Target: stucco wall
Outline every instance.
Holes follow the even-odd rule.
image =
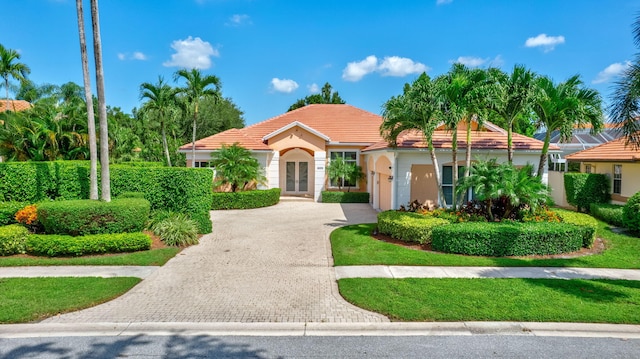
[[[269,147],[278,151],[290,148],[305,148],[314,151],[325,151],[325,140],[310,132],[299,127],[295,126],[269,139],[268,142]]]

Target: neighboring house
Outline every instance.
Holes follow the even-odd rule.
[[[600,173],[608,175],[611,181],[611,193],[612,202],[617,203],[625,203],[627,199],[640,190],[640,150],[634,149],[630,146],[625,146],[625,138],[619,138],[589,149],[574,153],[567,156],[567,160],[580,162],[580,171],[586,173]]]
[[[10,111],[14,112],[18,112],[26,110],[31,108],[32,107],[31,103],[28,102],[23,100],[12,100],[0,99],[0,112]]]
[[[384,210],[396,208],[413,200],[433,204],[437,203],[438,193],[429,152],[419,132],[402,133],[395,148],[390,147],[380,134],[381,116],[344,104],[312,104],[241,129],[231,129],[197,141],[195,159],[191,158],[191,143],[181,146],[179,151],[187,155],[187,166],[207,167],[212,153],[223,146],[237,143],[251,151],[265,170],[268,188],[281,188],[283,195],[294,195],[307,196],[319,201],[321,191],[338,189],[338,184],[326,178],[326,168],[330,159],[340,157],[363,168],[366,178],[352,187],[350,191],[366,191],[371,194],[370,201],[374,208]],[[478,130],[474,123],[472,151],[473,159],[497,158],[499,162],[507,160],[507,131],[487,122]],[[433,135],[446,196],[450,196],[452,182],[451,133],[439,128]],[[514,133],[513,142],[515,151],[514,164],[523,165],[531,163],[536,169],[543,142]],[[458,135],[459,159],[458,166],[464,166],[465,158],[464,127]],[[558,151],[557,146],[551,146],[550,151]],[[342,187],[349,184],[342,180]]]

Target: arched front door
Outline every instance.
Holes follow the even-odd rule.
[[[311,195],[314,187],[314,174],[313,170],[314,158],[304,150],[298,149],[288,151],[283,155],[280,161],[281,165],[281,188],[284,195]]]

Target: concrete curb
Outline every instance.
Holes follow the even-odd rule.
[[[485,335],[525,336],[579,337],[635,339],[640,339],[640,325],[589,324],[585,323],[498,322],[440,322],[418,323],[412,322],[370,323],[219,323],[155,322],[135,322],[133,323],[78,323],[72,324],[52,323],[16,324],[0,325],[0,338],[62,337],[67,336],[133,336],[140,335],[163,336],[332,336],[462,336]]]
[[[161,267],[155,266],[27,266],[25,267],[0,267],[0,278],[14,278],[18,277],[25,278],[50,277],[101,277],[105,278],[118,277],[131,277],[146,278]]]

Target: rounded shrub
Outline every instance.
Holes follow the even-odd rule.
[[[392,210],[378,213],[378,232],[388,235],[395,239],[411,243],[427,244],[432,242],[432,230],[437,227],[446,225],[451,222],[445,219],[432,217],[410,212],[400,212]]]
[[[91,254],[98,254],[128,252],[147,250],[151,248],[151,239],[147,234],[141,233],[118,233],[114,234],[100,234],[81,236],[76,237],[67,235],[29,235],[26,244],[26,250],[28,254],[56,257],[54,256],[79,256]]]
[[[24,254],[26,251],[25,243],[29,234],[28,230],[24,227],[17,224],[0,227],[0,256],[7,256],[17,254]]]
[[[598,221],[590,215],[573,211],[562,209],[554,209],[553,212],[557,213],[560,217],[564,223],[570,224],[582,227],[584,229],[583,238],[583,247],[587,248],[591,248],[595,240],[598,227]]]
[[[623,223],[625,227],[638,236],[640,233],[640,191],[631,196],[628,200],[623,208]]]
[[[30,203],[27,202],[0,202],[0,226],[18,223],[16,219],[15,220],[15,215],[18,211]]]
[[[184,246],[198,244],[198,230],[197,223],[184,214],[173,214],[153,224],[152,229],[155,235],[159,236],[164,243],[171,246]]]
[[[234,192],[213,192],[212,195],[211,209],[214,210],[239,209],[247,209],[265,207],[274,205],[279,202],[281,188],[272,188],[274,189],[262,190],[257,190]]]
[[[79,235],[111,233],[134,232],[142,231],[149,217],[150,209],[150,202],[144,199],[129,198],[127,199],[117,199],[107,202],[92,200],[79,200],[44,202],[38,205],[38,217],[46,234],[66,234],[75,236]]]
[[[516,256],[557,254],[578,251],[582,246],[584,234],[586,230],[584,227],[563,223],[554,223],[536,222],[526,223],[467,222],[434,228],[432,245],[433,249],[444,252],[472,255],[493,256]]]

